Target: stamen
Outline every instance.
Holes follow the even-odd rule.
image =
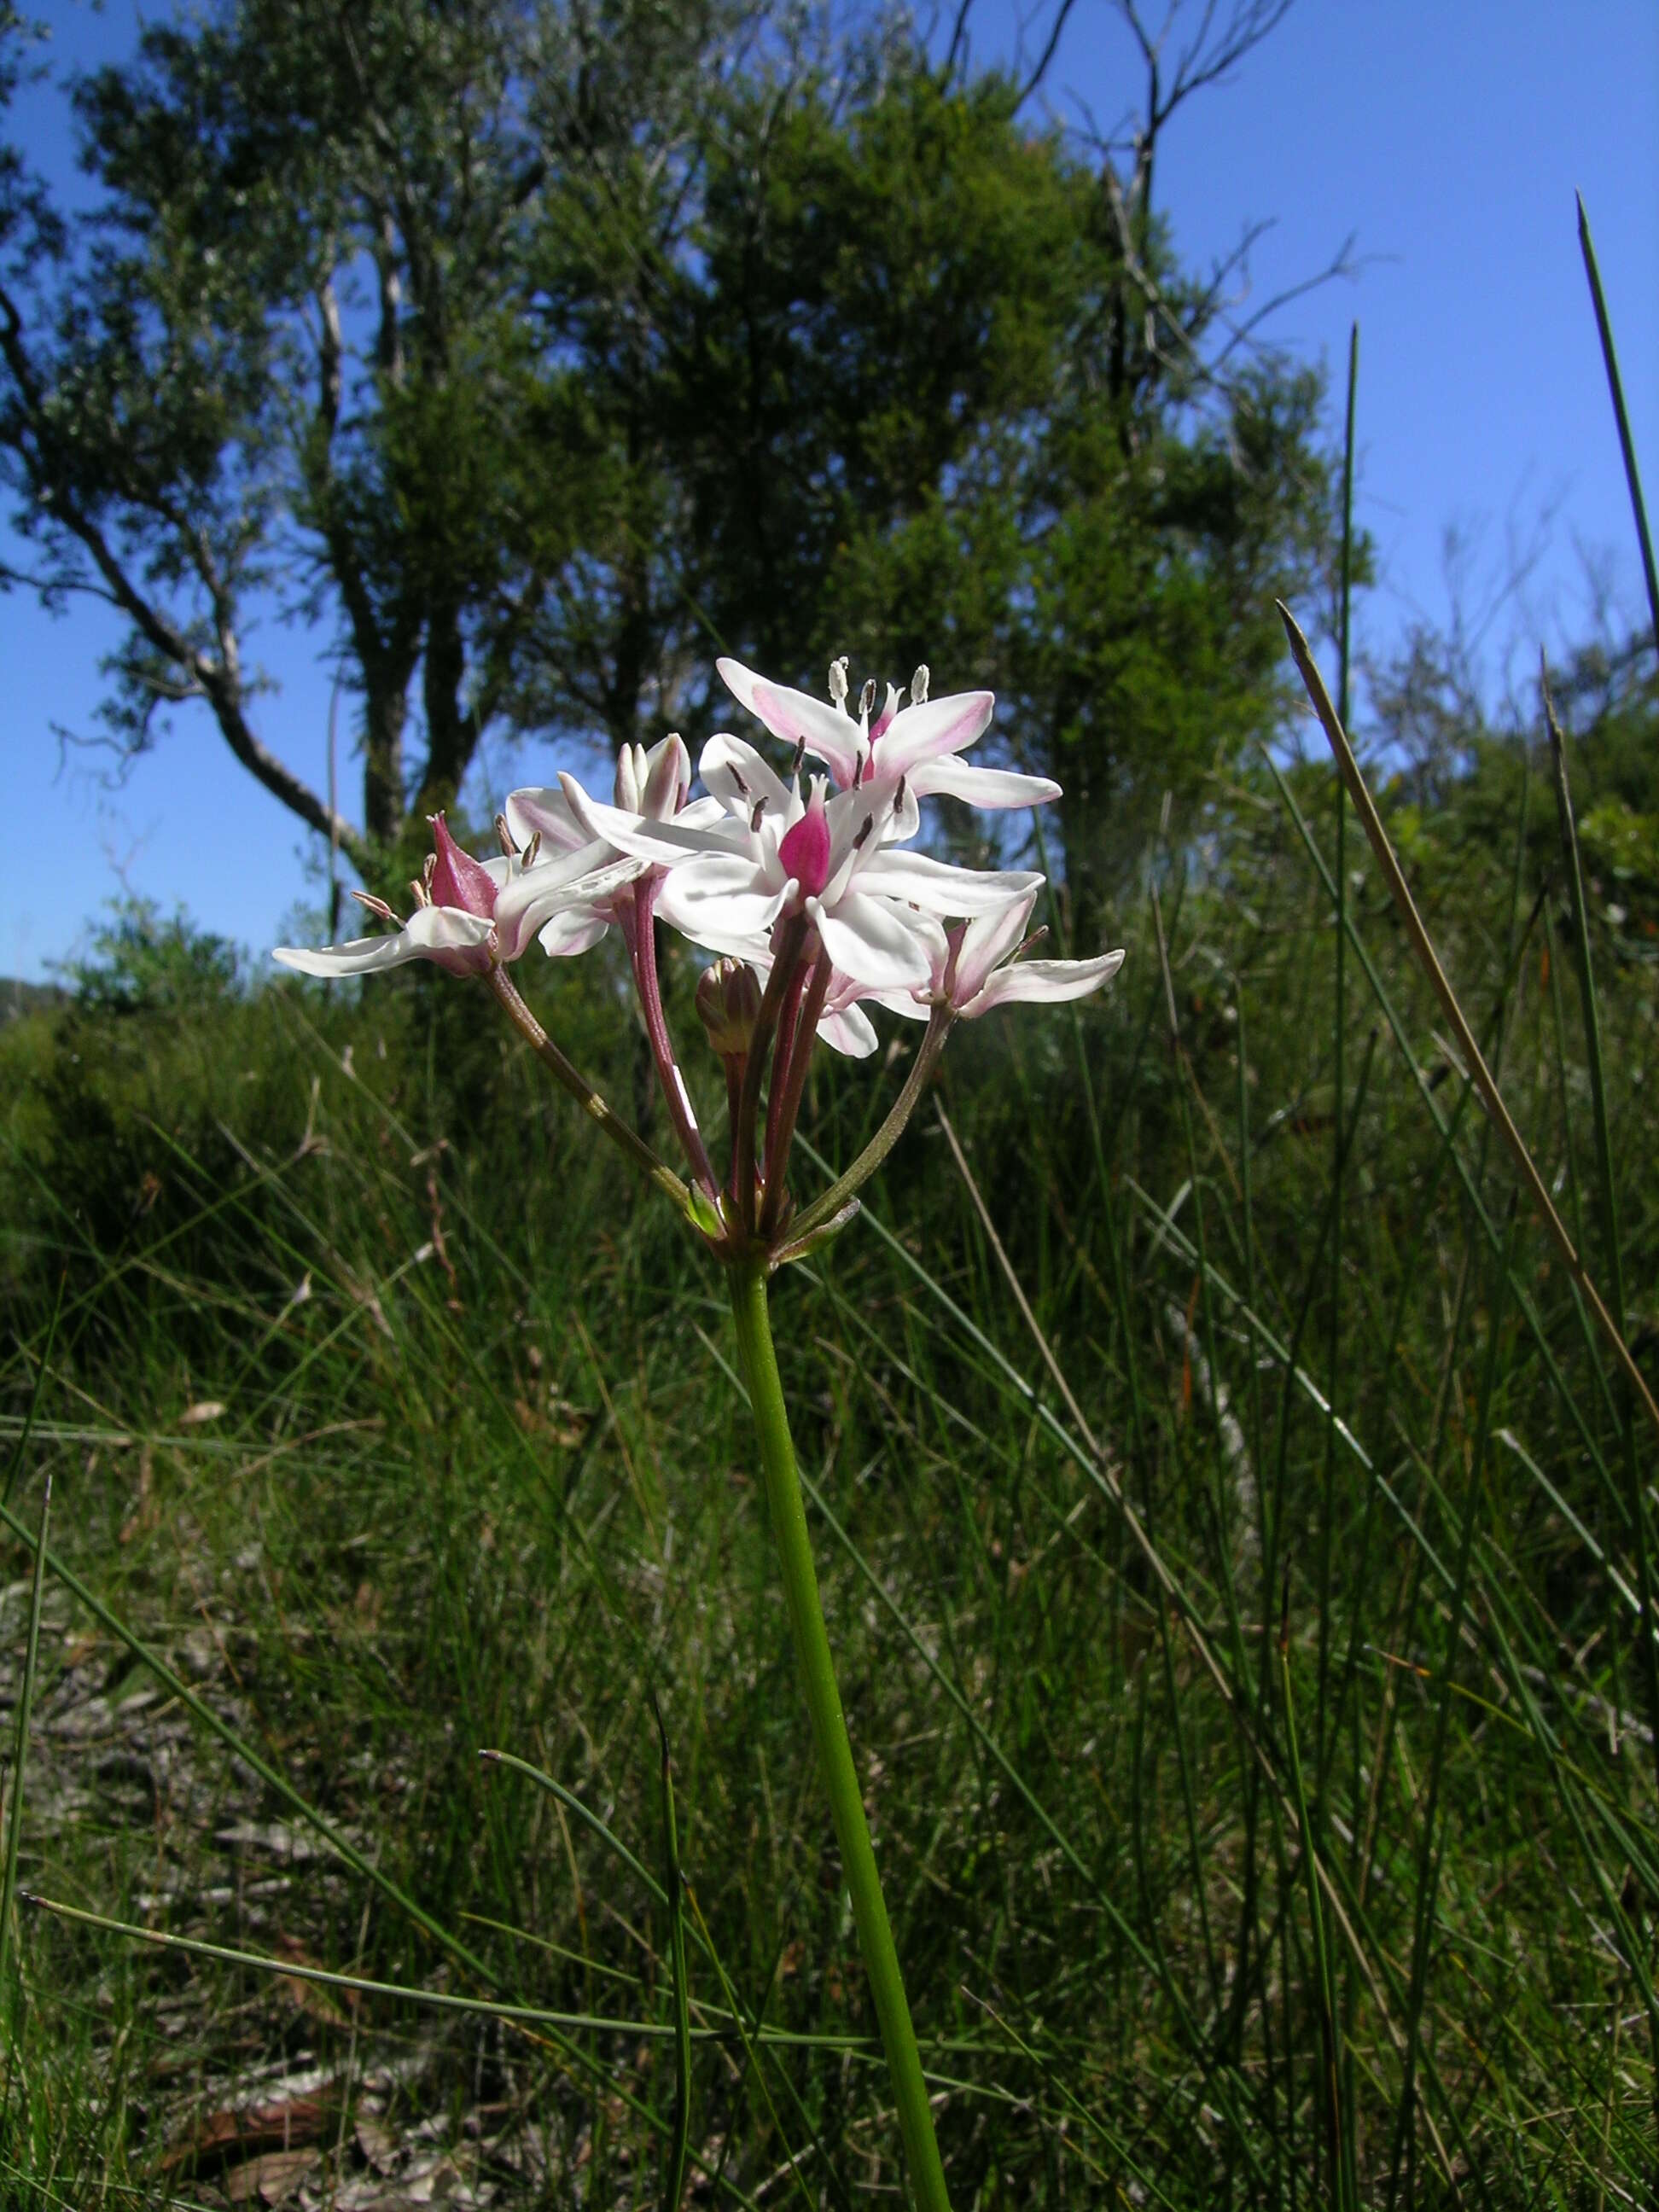
[[[522,858],[523,866],[526,869],[534,866],[538,857],[542,841],[542,832],[538,830],[533,833],[529,843],[525,849]]]
[[[860,694],[860,717],[867,718],[874,704],[878,687],[874,677],[866,679]]]
[[[376,896],[360,890],[354,890],[350,895],[379,919],[399,927],[403,927],[401,919],[385,900]]]
[[[792,759],[791,774],[792,781],[798,779],[804,762],[806,748],[806,741],[804,736],[798,740]]]
[[[750,799],[750,794],[745,781],[738,770],[733,767],[730,771],[732,782],[738,795],[746,802]]]
[[[848,691],[848,657],[842,655],[831,661],[829,672],[829,689],[832,702],[844,712]]]
[[[432,903],[425,882],[419,878],[410,879],[410,889],[416,908],[425,908]]]
[[[510,832],[505,814],[497,811],[494,818],[494,824],[502,854],[510,859],[516,855],[518,849]]]
[[[907,775],[902,774],[894,795],[892,811],[896,814],[902,811],[905,805],[908,794]]]
[[[858,850],[863,848],[873,833],[875,823],[874,815],[866,815],[860,830],[853,841],[853,849]]]
[[[752,833],[758,831],[765,811],[766,800],[763,798],[756,801],[750,817],[750,826]]]
[[[927,664],[920,664],[914,673],[909,688],[912,702],[916,705],[922,705],[927,702],[931,678]]]

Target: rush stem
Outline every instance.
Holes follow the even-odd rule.
[[[921,2212],[951,2212],[927,2087],[877,1868],[823,1619],[791,1434],[769,1326],[765,1259],[738,1260],[727,1269],[742,1368],[753,1413],[795,1650],[854,1914],[890,2075],[915,2201]]]
[[[633,1164],[670,1198],[682,1214],[690,1218],[690,1194],[684,1182],[631,1127],[621,1119],[549,1037],[502,968],[492,967],[484,980],[523,1039],[592,1121],[628,1156]]]

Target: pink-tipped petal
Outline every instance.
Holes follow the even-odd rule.
[[[985,732],[994,709],[994,695],[988,690],[949,696],[905,708],[896,714],[881,742],[878,756],[878,768],[884,775],[896,775],[940,756],[958,753]]]
[[[838,708],[793,689],[767,681],[733,659],[724,658],[716,662],[720,674],[733,694],[772,733],[791,746],[804,742],[809,753],[823,761],[838,787],[844,787],[855,781],[859,763],[860,726]]]
[[[544,849],[571,851],[589,842],[588,834],[573,815],[568,800],[560,787],[525,787],[509,794],[503,811],[510,835],[521,850],[539,835]]]

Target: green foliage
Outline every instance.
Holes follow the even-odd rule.
[[[1659,1808],[1639,1675],[1620,1412],[1599,1352],[1435,1036],[1440,1019],[1351,840],[1349,916],[1430,1087],[1422,1093],[1353,959],[1339,1099],[1328,893],[1271,781],[1218,796],[1225,842],[1204,877],[1160,857],[1168,988],[1144,902],[1116,916],[1132,960],[1099,1006],[966,1024],[945,1054],[939,1096],[1077,1410],[1051,1384],[929,1103],[871,1192],[868,1216],[776,1288],[777,1334],[853,1733],[959,2204],[1284,2206],[1329,2199],[1331,2118],[1321,2072],[1334,1991],[1340,2112],[1364,2204],[1640,2200],[1656,2154],[1643,1920],[1659,1887]],[[181,1738],[139,1668],[49,1583],[39,1711],[21,1875],[27,1887],[173,1932],[414,1984],[672,2026],[653,1692],[672,1747],[695,2036],[732,2000],[780,2041],[693,2040],[691,2159],[720,2201],[756,2195],[793,2150],[836,2202],[896,2179],[877,2070],[831,2043],[870,2025],[799,1711],[722,1301],[691,1249],[459,983],[404,972],[355,996],[305,986],[26,1018],[0,1034],[4,1435],[19,1435],[63,1284],[58,1334],[15,1491],[27,1523],[48,1465],[65,1562],[200,1684],[212,1708],[474,1954],[464,1966],[363,1877],[224,1838],[293,1818],[203,1728]],[[419,2060],[386,2118],[514,2143],[532,2113],[550,2165],[491,2166],[507,2203],[649,2202],[672,2106],[672,2039],[548,2029],[547,2045],[377,1999],[301,2011],[290,1984],[26,1911],[19,1933],[26,1996],[4,2157],[70,2203],[100,2180],[159,2200],[162,2160],[264,2055],[356,2080]],[[1492,748],[1456,804],[1419,811],[1412,864],[1449,969],[1575,1232],[1599,1253],[1581,1042],[1539,787],[1520,818],[1521,757]],[[1651,1359],[1659,1206],[1648,1131],[1659,995],[1597,921],[1604,1048],[1632,1335]],[[635,1066],[615,975],[599,957],[534,976],[543,1018],[619,1103]],[[824,1066],[805,1127],[828,1160],[848,1159],[899,1071]],[[100,1726],[141,1764],[167,1742],[167,1796],[126,1813]],[[1330,1961],[1321,1969],[1288,1750],[1288,1682]],[[515,1751],[572,1792],[574,1809],[474,1753]],[[1288,787],[1326,846],[1329,777],[1303,769]],[[691,1038],[684,971],[670,977],[675,1027]]]
[[[92,951],[69,964],[66,973],[82,1011],[88,1014],[178,1012],[198,1010],[235,995],[241,963],[236,948],[225,939],[198,929],[182,908],[166,918],[154,902],[134,896],[114,902],[107,919],[92,929]]]
[[[815,687],[835,653],[900,681],[926,658],[940,684],[994,683],[1012,751],[1066,783],[1062,834],[1080,931],[1127,875],[1165,787],[1182,794],[1272,728],[1279,707],[1270,598],[1319,584],[1330,493],[1316,381],[1265,356],[1216,361],[1217,295],[1176,266],[1162,223],[1029,112],[1006,76],[939,70],[909,19],[855,14],[831,29],[767,0],[432,7],[424,0],[228,0],[146,26],[132,64],[100,70],[76,95],[97,204],[68,223],[15,177],[3,217],[12,261],[0,274],[0,461],[47,601],[94,587],[130,617],[106,710],[119,744],[141,751],[164,716],[204,703],[237,758],[317,831],[330,831],[328,807],[259,743],[259,678],[241,635],[253,594],[326,628],[362,710],[362,820],[333,824],[358,868],[386,883],[404,814],[451,802],[485,729],[620,744],[728,719],[708,672],[720,649]]]

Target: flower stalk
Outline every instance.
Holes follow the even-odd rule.
[[[757,1434],[770,1513],[795,1650],[860,1942],[890,2075],[913,2188],[921,2212],[951,2212],[921,2062],[874,1856],[823,1619],[795,1457],[769,1323],[766,1260],[757,1257],[732,1262],[727,1273],[741,1364]]]
[[[690,1195],[684,1182],[589,1084],[544,1030],[504,969],[497,965],[488,971],[485,981],[521,1036],[583,1110],[674,1205],[684,1218],[691,1218]]]
[[[933,699],[925,666],[875,714],[876,684],[864,684],[854,716],[844,662],[831,667],[828,706],[726,660],[720,669],[734,695],[793,755],[786,778],[747,740],[716,733],[700,758],[704,796],[692,799],[690,757],[677,734],[618,757],[612,805],[593,799],[574,778],[510,794],[498,822],[501,856],[480,862],[459,848],[441,816],[408,922],[376,899],[367,903],[396,933],[331,948],[280,948],[276,957],[304,975],[356,976],[419,959],[483,981],[526,1043],[636,1170],[653,1182],[726,1271],[799,1671],[897,2108],[915,2199],[921,2212],[950,2212],[932,2112],[833,1668],[769,1322],[769,1276],[836,1235],[858,1212],[857,1192],[882,1167],[923,1096],[953,1025],[1015,1003],[1072,1000],[1098,990],[1117,971],[1121,951],[1075,961],[1024,959],[1042,875],[1018,869],[972,870],[910,849],[924,797],[1000,810],[1039,805],[1059,795],[1051,781],[960,758],[988,726],[994,701],[988,691]],[[614,927],[623,939],[652,1057],[689,1182],[611,1109],[546,1034],[507,972],[536,944],[551,958],[588,951]],[[798,1212],[787,1186],[790,1158],[816,1046],[868,1060],[880,1044],[865,1003],[927,1026],[896,1101],[862,1154],[813,1202]],[[718,1166],[700,1127],[666,1019],[654,932],[658,918],[717,958],[697,986],[696,1014],[725,1078],[727,1151]],[[801,792],[802,761],[810,754],[829,771]]]

